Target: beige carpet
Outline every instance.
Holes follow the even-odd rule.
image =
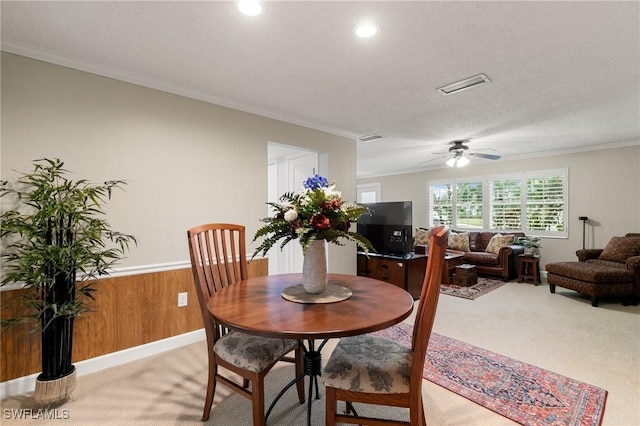
[[[510,283],[473,301],[455,297],[441,297],[434,329],[438,333],[607,389],[609,393],[603,421],[604,426],[636,426],[640,423],[640,307],[625,307],[617,302],[603,302],[599,308],[591,308],[589,300],[569,291],[558,290],[558,294],[550,294],[547,285]],[[2,425],[39,425],[51,423],[81,425],[157,425],[200,424],[205,387],[206,357],[204,342],[192,345],[90,375],[80,376],[72,400],[50,412],[65,420],[42,420],[29,394],[12,397],[2,400]],[[427,422],[432,425],[514,425],[511,421],[425,380],[423,386]],[[219,386],[208,425],[250,425],[251,414],[249,401]],[[277,406],[269,421],[270,425],[304,425],[306,418],[306,406],[300,406],[292,390]],[[275,393],[293,374],[289,365],[281,365],[267,378],[267,405]],[[313,425],[324,425],[324,400],[314,401]],[[325,347],[325,361],[334,346],[332,342]],[[30,419],[15,420],[12,413],[20,413]]]

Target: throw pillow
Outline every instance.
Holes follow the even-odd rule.
[[[496,254],[498,254],[501,248],[511,245],[514,241],[514,235],[507,235],[495,234],[491,239],[487,245],[485,252]]]
[[[414,241],[414,246],[417,245],[429,245],[430,231],[429,229],[421,228],[416,228],[416,233]]]
[[[458,233],[450,232],[448,240],[448,248],[454,250],[468,252],[470,251],[469,238],[469,234],[466,232],[462,233]]]
[[[600,255],[598,259],[617,262],[625,262],[629,257],[636,256],[640,256],[640,238],[636,237],[612,237],[611,239]]]

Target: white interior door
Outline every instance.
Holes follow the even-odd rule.
[[[313,152],[296,147],[270,143],[269,148],[268,180],[268,201],[277,202],[282,193],[299,191],[302,187],[304,180],[318,171],[319,156],[318,152]],[[303,260],[301,246],[296,242],[290,242],[281,251],[278,243],[268,252],[269,262],[269,274],[301,272]],[[268,215],[274,214],[270,209]]]
[[[307,152],[297,157],[290,158],[287,162],[289,173],[289,190],[294,191],[300,190],[303,186],[303,182],[310,176],[316,173],[318,169],[318,157],[317,153],[311,153]],[[299,244],[288,244],[285,248],[289,250],[286,255],[288,259],[286,268],[288,272],[302,272],[303,258],[302,248]]]

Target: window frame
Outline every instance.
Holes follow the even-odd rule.
[[[434,206],[432,202],[432,188],[436,186],[449,185],[452,189],[452,198],[451,217],[446,221],[447,225],[455,229],[463,229],[471,231],[512,232],[523,232],[529,235],[560,238],[568,238],[568,210],[569,206],[568,199],[569,177],[568,167],[555,169],[488,175],[484,176],[472,176],[449,179],[440,179],[427,182],[427,223],[431,226],[435,226],[433,219],[434,211]],[[563,229],[559,231],[533,230],[528,229],[527,214],[527,183],[529,179],[538,177],[547,178],[559,176],[562,180],[562,221]],[[496,228],[491,226],[492,203],[492,190],[494,182],[519,180],[520,185],[520,228]],[[481,182],[482,186],[482,229],[478,229],[466,227],[460,227],[457,222],[457,189],[459,184]]]
[[[377,182],[375,183],[357,184],[356,187],[357,192],[356,197],[357,203],[365,203],[362,199],[362,193],[374,193],[375,200],[373,202],[381,202],[381,183]],[[368,203],[372,201],[367,201]]]

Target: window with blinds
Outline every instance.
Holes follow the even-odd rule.
[[[568,169],[527,172],[505,175],[496,175],[479,178],[429,183],[429,221],[431,225],[445,224],[457,229],[485,229],[493,231],[521,231],[529,235],[566,237],[568,233],[566,228],[567,218],[567,203]]]
[[[520,230],[522,227],[522,202],[521,179],[507,179],[505,180],[489,180],[489,191],[490,195],[489,204],[489,229],[496,230]]]
[[[562,176],[536,176],[527,178],[526,199],[526,225],[525,230],[538,235],[542,232],[561,233],[565,231],[565,183],[566,179]]]
[[[482,181],[473,181],[471,182],[460,182],[456,184],[455,211],[456,211],[455,220],[456,226],[461,229],[481,229],[484,227],[483,220],[483,185]]]
[[[430,226],[445,225],[452,226],[452,219],[454,186],[451,184],[443,184],[439,185],[429,185],[429,218],[428,222]]]

